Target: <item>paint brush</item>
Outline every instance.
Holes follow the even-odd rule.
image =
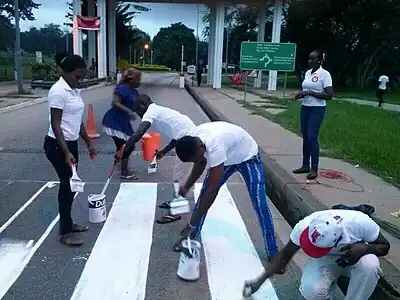
[[[85,184],[82,179],[78,176],[76,168],[76,165],[73,165],[72,168],[72,176],[70,179],[70,183],[71,191],[74,192],[83,192],[84,190],[84,186]]]

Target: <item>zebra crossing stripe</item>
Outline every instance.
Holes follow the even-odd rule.
[[[212,300],[223,299],[241,299],[242,290],[244,281],[256,278],[264,269],[249,235],[244,222],[225,183],[221,188],[215,201],[209,211],[202,229],[201,234],[207,269],[209,286],[211,294]],[[270,281],[268,280],[253,297],[254,300],[278,300],[275,290]],[[202,184],[196,182],[194,191],[196,202],[198,199]]]
[[[105,299],[134,300],[145,300],[146,285],[154,222],[157,196],[157,183],[122,183],[106,221],[90,255],[72,296],[70,300],[100,300]]]

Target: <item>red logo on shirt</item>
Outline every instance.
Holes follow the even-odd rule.
[[[317,76],[313,76],[315,77],[312,77],[312,82],[316,83],[317,81],[318,83],[319,78]]]
[[[317,240],[321,235],[317,230],[315,230],[311,233],[311,237],[310,235],[312,243],[315,244]]]

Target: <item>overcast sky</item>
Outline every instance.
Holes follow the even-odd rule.
[[[134,25],[146,32],[152,37],[155,36],[161,27],[166,27],[173,23],[180,22],[184,23],[188,27],[193,29],[196,31],[197,24],[196,20],[197,10],[197,5],[189,4],[149,4],[143,3],[143,6],[151,9],[151,11],[139,14],[133,21]],[[21,30],[28,30],[31,26],[42,27],[44,24],[53,23],[62,25],[66,21],[65,14],[67,13],[68,7],[66,0],[37,0],[34,2],[41,4],[40,8],[34,11],[34,13],[36,20],[31,22],[27,21],[21,21]],[[200,5],[199,22],[199,33],[200,37],[205,24],[201,20],[205,6]]]

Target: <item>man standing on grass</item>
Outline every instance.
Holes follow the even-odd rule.
[[[378,80],[379,83],[376,95],[378,99],[378,107],[381,107],[383,103],[383,97],[385,92],[387,88],[387,83],[389,83],[389,77],[385,75],[381,75]]]
[[[189,223],[181,232],[182,237],[174,244],[174,251],[181,251],[181,241],[189,235],[194,239],[199,235],[207,213],[215,200],[220,188],[234,172],[239,172],[245,181],[253,206],[257,214],[263,237],[266,252],[269,257],[275,256],[277,252],[277,246],[271,213],[268,206],[263,168],[256,142],[250,134],[240,127],[226,122],[212,122],[202,124],[197,127],[197,136],[184,136],[177,141],[175,147],[177,155],[182,162],[193,162],[194,165],[190,175],[185,184],[180,187],[179,193],[184,197],[208,165],[209,169]]]
[[[380,267],[379,258],[388,254],[391,245],[380,232],[380,226],[363,212],[358,211],[333,209],[315,212],[298,222],[290,234],[290,240],[266,268],[264,272],[256,279],[245,283],[243,294],[247,297],[256,292],[267,279],[286,267],[299,249],[303,250],[310,258],[306,265],[301,278],[300,293],[307,300],[331,299],[338,278],[342,275],[350,277],[350,280],[345,300],[366,300],[370,298],[379,280]]]

